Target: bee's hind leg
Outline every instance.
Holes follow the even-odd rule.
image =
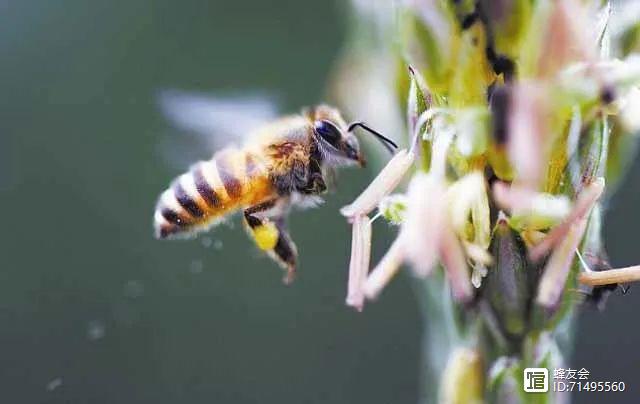
[[[268,252],[269,256],[281,265],[286,271],[283,281],[286,284],[291,284],[295,278],[296,273],[297,255],[297,249],[287,230],[283,218],[277,221],[276,225],[278,229],[278,239],[274,249]]]
[[[276,200],[272,200],[247,208],[244,212],[245,223],[248,231],[259,248],[264,251],[281,266],[287,271],[283,281],[289,285],[293,280],[295,276],[297,256],[297,250],[287,230],[284,218],[284,211],[283,202]]]

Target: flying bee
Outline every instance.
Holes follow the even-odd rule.
[[[157,203],[154,216],[155,236],[160,239],[192,235],[209,229],[225,217],[241,209],[245,227],[259,249],[264,251],[286,271],[284,281],[289,284],[293,279],[296,271],[297,249],[287,230],[286,219],[292,206],[311,206],[320,202],[320,195],[327,191],[327,178],[335,168],[343,166],[365,166],[365,161],[358,140],[353,132],[358,127],[363,128],[380,140],[391,151],[397,147],[395,143],[361,122],[347,124],[337,109],[326,105],[303,109],[300,114],[283,117],[258,128],[247,136],[243,146],[237,147],[227,146],[216,152],[210,160],[197,162],[188,171],[174,180],[168,189],[161,194]]]

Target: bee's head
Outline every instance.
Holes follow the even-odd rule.
[[[365,161],[360,149],[358,139],[348,130],[348,126],[337,109],[325,105],[321,105],[307,110],[307,115],[313,123],[314,136],[318,150],[322,156],[323,160],[332,165],[348,165],[357,164],[364,167]]]
[[[359,141],[352,131],[358,126],[367,130],[383,141],[386,145],[390,144],[396,147],[394,143],[380,134],[374,131],[361,122],[357,122],[347,125],[337,109],[323,105],[311,109],[308,113],[313,121],[314,129],[314,133],[318,147],[324,159],[337,165],[359,164],[361,167],[365,166],[365,160],[360,148]]]

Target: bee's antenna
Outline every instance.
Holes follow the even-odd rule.
[[[397,149],[397,144],[390,139],[384,136],[370,127],[364,123],[359,121],[351,123],[348,127],[348,132],[352,132],[358,126],[364,129],[372,134],[392,153],[394,153],[394,149]]]

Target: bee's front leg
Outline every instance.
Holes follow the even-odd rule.
[[[320,167],[318,163],[313,160],[309,165],[307,176],[307,181],[300,187],[299,187],[298,191],[304,194],[313,195],[317,195],[322,193],[327,190],[327,186]]]
[[[281,201],[275,199],[247,208],[244,212],[244,217],[246,226],[250,234],[259,248],[264,251],[281,266],[287,271],[283,282],[288,284],[293,281],[296,269],[297,254],[297,250],[287,231],[284,219],[284,209]]]
[[[308,183],[303,187],[299,189],[299,192],[309,195],[316,195],[324,193],[327,189],[327,186],[322,175],[313,175]]]

